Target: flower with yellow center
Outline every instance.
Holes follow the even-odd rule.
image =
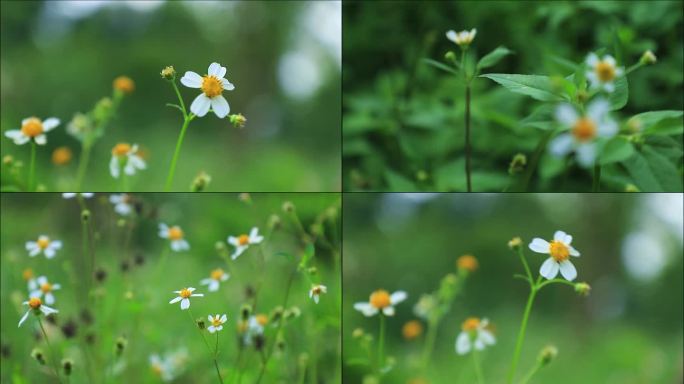
[[[134,81],[130,78],[126,76],[120,76],[115,78],[113,82],[113,88],[118,91],[128,94],[132,93],[135,89],[135,85]]]
[[[150,368],[153,374],[158,377],[162,379],[165,383],[173,380],[174,376],[172,372],[173,367],[171,361],[167,358],[162,359],[158,354],[154,354],[149,357]]]
[[[21,304],[29,306],[28,311],[23,315],[18,324],[19,328],[27,318],[30,312],[33,311],[37,316],[41,313],[47,316],[53,313],[58,313],[57,310],[42,304],[41,298],[36,297],[30,297],[29,301],[25,301]]]
[[[477,30],[473,28],[471,31],[465,30],[457,33],[453,30],[449,30],[446,34],[446,38],[455,43],[461,47],[464,48],[468,47],[472,42],[476,35]]]
[[[53,151],[51,159],[53,164],[60,166],[69,164],[72,158],[72,151],[68,148],[70,147],[62,146],[57,148]]]
[[[540,238],[534,238],[528,247],[533,251],[540,253],[549,254],[550,256],[542,265],[540,269],[540,275],[548,279],[553,279],[558,275],[559,271],[566,280],[571,281],[577,277],[577,270],[569,259],[569,256],[579,257],[580,253],[571,246],[572,236],[560,230],[555,232],[553,240],[549,242]]]
[[[85,199],[88,199],[93,197],[94,195],[94,193],[86,193],[88,192],[82,193],[76,193],[71,192],[67,193],[62,193],[62,197],[65,199],[71,199],[76,197],[79,196]]]
[[[5,136],[13,140],[16,145],[22,145],[33,139],[36,144],[40,145],[44,145],[48,142],[45,133],[55,128],[59,125],[60,121],[59,119],[52,117],[42,121],[36,117],[30,117],[22,120],[21,128],[17,130],[9,130],[5,132]]]
[[[261,243],[264,238],[258,234],[258,228],[254,226],[251,230],[249,235],[243,234],[236,237],[234,236],[228,236],[227,242],[235,247],[235,251],[231,256],[232,260],[234,260],[238,257],[252,245]]]
[[[203,294],[195,294],[192,292],[196,289],[192,287],[187,287],[189,288],[184,288],[178,291],[173,291],[179,295],[168,303],[173,304],[179,301],[181,302],[180,306],[182,310],[187,310],[190,306],[190,297],[203,297]]]
[[[112,150],[112,156],[109,165],[110,173],[114,178],[118,178],[122,167],[125,174],[130,176],[135,174],[137,170],[144,170],[146,167],[146,163],[138,153],[138,145],[136,144],[131,145],[127,143],[117,143]]]
[[[218,315],[214,316],[209,315],[208,318],[210,324],[207,328],[210,333],[213,333],[219,331],[223,329],[223,325],[227,320],[227,315],[225,314],[221,315],[217,314]]]
[[[319,284],[314,284],[309,291],[309,297],[317,304],[319,303],[320,295],[326,293],[327,293],[327,287],[323,285]]]
[[[462,355],[469,353],[473,348],[476,350],[483,350],[488,345],[494,345],[496,342],[495,338],[489,327],[489,322],[486,318],[482,319],[474,317],[469,317],[462,324],[462,330],[459,334],[456,340],[455,347],[457,354]]]
[[[218,268],[211,271],[209,279],[208,277],[200,281],[200,285],[208,285],[208,289],[210,292],[214,292],[218,290],[220,286],[220,282],[228,280],[230,275],[220,268]]]
[[[109,199],[110,203],[114,204],[114,211],[122,216],[127,216],[133,212],[133,199],[131,195],[123,193],[124,194],[116,194],[110,195]]]
[[[586,116],[578,114],[574,106],[566,103],[560,104],[555,111],[555,116],[557,120],[568,132],[561,133],[549,143],[549,150],[554,156],[563,157],[575,150],[577,162],[582,166],[587,167],[593,166],[596,159],[597,140],[603,140],[614,136],[618,131],[618,124],[607,115],[610,109],[610,103],[603,99],[597,99],[588,104]]]
[[[40,235],[37,241],[30,241],[26,242],[26,248],[29,252],[29,256],[33,257],[41,253],[42,253],[49,259],[53,258],[56,254],[57,249],[58,251],[62,246],[62,242],[58,240],[51,241],[46,235]]]
[[[44,296],[46,304],[50,305],[54,304],[55,300],[53,293],[53,291],[61,289],[61,285],[55,283],[51,284],[45,276],[41,276],[36,279],[37,284],[36,288],[31,291],[30,296],[33,297],[40,298]]]
[[[588,67],[588,71],[586,73],[586,77],[590,83],[590,87],[596,89],[601,89],[609,93],[615,90],[614,82],[616,79],[624,74],[624,69],[616,67],[616,61],[612,56],[606,55],[601,59],[594,53],[590,53],[586,59],[586,63]]]
[[[405,323],[402,328],[402,336],[407,340],[411,340],[415,339],[421,335],[423,331],[423,327],[419,320],[412,320]]]
[[[159,236],[170,240],[170,246],[173,251],[178,252],[190,249],[190,245],[184,238],[184,233],[179,226],[174,226],[170,227],[163,223],[159,223]]]
[[[221,93],[225,90],[234,90],[234,85],[224,78],[227,69],[216,62],[210,64],[207,75],[203,76],[191,71],[187,71],[181,79],[181,83],[187,87],[201,89],[202,93],[195,98],[190,107],[191,112],[200,117],[204,117],[211,108],[218,118],[223,118],[229,114],[230,108],[228,103]]]
[[[35,277],[34,272],[31,268],[27,268],[23,270],[22,275],[23,279],[27,282],[28,288],[29,291],[33,291],[37,289],[38,288],[38,284]]]
[[[380,289],[373,292],[370,296],[369,302],[358,302],[354,304],[354,309],[358,310],[368,317],[373,316],[381,312],[386,316],[393,316],[395,312],[394,306],[407,298],[407,293],[403,291],[397,291],[391,294],[387,290]]]
[[[476,258],[472,255],[466,254],[458,258],[456,263],[459,270],[464,270],[469,272],[473,272],[478,269],[479,264]]]

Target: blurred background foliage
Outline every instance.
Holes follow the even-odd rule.
[[[180,112],[164,104],[178,102],[173,90],[158,74],[166,65],[173,65],[181,77],[188,69],[204,75],[210,62],[217,61],[227,68],[227,77],[237,89],[224,93],[233,113],[242,113],[248,120],[245,129],[234,129],[226,119],[220,120],[211,114],[193,121],[185,138],[175,180],[174,190],[187,191],[194,177],[202,170],[213,176],[210,191],[340,191],[340,126],[341,6],[339,2],[330,2],[134,1],[3,1],[1,7],[0,101],[2,105],[1,125],[3,131],[19,128],[23,117],[59,117],[63,123],[48,135],[48,146],[38,148],[38,181],[51,190],[69,190],[73,185],[79,153],[78,141],[65,133],[65,126],[76,112],[87,112],[103,97],[112,95],[112,80],[120,75],[127,75],[135,81],[135,91],[124,99],[117,115],[110,124],[104,137],[95,145],[88,173],[83,185],[84,190],[109,191],[117,185],[107,171],[112,148],[118,142],[139,143],[147,158],[149,168],[131,179],[133,191],[161,191],[182,123]],[[24,179],[28,171],[29,145],[18,147],[3,135],[0,141],[3,155],[11,155],[24,162]],[[57,167],[50,162],[52,151],[59,146],[68,146],[75,156],[69,165]],[[180,85],[185,104],[189,106],[198,91]],[[3,184],[8,183],[8,172],[4,172]]]
[[[653,110],[681,110],[684,102],[682,93],[684,53],[681,1],[562,1],[546,2],[508,1],[378,2],[346,2],[343,7],[343,89],[343,182],[346,190],[433,191],[465,191],[462,121],[464,113],[463,86],[457,79],[420,62],[423,57],[443,62],[446,51],[458,51],[457,46],[445,38],[445,31],[477,28],[477,35],[470,49],[480,57],[501,45],[515,51],[486,72],[566,76],[570,73],[563,59],[581,63],[589,52],[604,48],[617,59],[619,65],[627,67],[637,62],[644,51],[650,49],[658,56],[657,64],[642,68],[629,75],[629,101],[625,108],[615,114],[623,125],[630,116]],[[476,191],[501,191],[513,183],[507,172],[511,158],[520,151],[530,157],[545,132],[521,121],[542,104],[511,92],[489,80],[481,78],[473,82],[472,120],[473,186]],[[634,184],[643,191],[678,191],[682,189],[682,135],[651,137],[647,143],[660,155],[656,160],[648,158],[651,170],[634,160],[629,172],[619,164],[603,168],[603,189],[624,191],[628,184]],[[536,191],[588,191],[591,187],[591,173],[575,166],[563,172],[563,162],[544,153],[529,185]],[[681,117],[670,123],[681,126]]]
[[[64,200],[60,194],[2,193],[1,198],[0,298],[2,303],[0,334],[2,346],[1,375],[3,383],[48,383],[49,366],[42,367],[29,356],[34,347],[42,348],[50,364],[51,358],[32,316],[17,330],[17,323],[26,310],[21,304],[28,295],[22,273],[30,267],[36,276],[46,275],[52,283],[61,283],[61,290],[55,291],[56,303],[52,306],[60,311],[47,327],[51,343],[59,355],[74,359],[74,368],[70,383],[118,382],[159,383],[148,361],[150,355],[185,351],[186,358],[175,363],[174,383],[217,383],[211,357],[186,312],[168,303],[183,286],[194,286],[205,297],[192,299],[190,310],[195,318],[226,313],[229,319],[219,334],[219,362],[226,383],[235,379],[238,356],[238,324],[243,303],[252,305],[255,313],[272,316],[276,307],[282,306],[288,283],[303,252],[299,225],[281,208],[286,201],[293,203],[299,219],[308,234],[313,223],[322,223],[323,235],[337,251],[317,240],[312,265],[319,275],[312,278],[329,287],[317,305],[307,296],[311,285],[301,272],[294,276],[286,308],[298,307],[302,315],[283,326],[283,349],[275,348],[263,383],[293,382],[304,373],[307,383],[340,383],[340,310],[341,306],[339,194],[251,194],[248,200],[235,194],[174,194],[170,193],[130,195],[138,215],[122,217],[115,213],[107,195],[99,194],[85,201],[92,218],[96,266],[107,274],[91,291],[80,292],[89,274],[79,269],[83,243],[79,204],[74,200]],[[263,261],[257,247],[252,247],[232,262],[220,257],[215,245],[220,242],[233,251],[226,241],[226,237],[247,233],[254,225],[265,238]],[[169,252],[163,264],[159,261],[170,242],[158,236],[158,222],[180,226],[191,249],[185,252]],[[54,259],[47,260],[42,254],[30,259],[24,245],[42,233],[64,244]],[[256,383],[262,360],[253,348],[246,348],[240,359],[243,368],[242,383]],[[207,292],[207,286],[198,284],[217,267],[231,274],[217,292]],[[96,381],[88,381],[86,374],[86,353],[97,367]],[[127,338],[127,346],[119,359],[114,359],[115,343],[119,336]],[[266,326],[266,349],[274,344],[276,327]],[[62,327],[75,322],[76,338],[67,338]],[[272,231],[273,215],[278,215],[280,224]],[[94,301],[78,301],[82,294],[92,296]],[[206,333],[208,340],[213,344],[215,335]],[[90,313],[90,322],[83,314],[84,309]]]
[[[411,341],[402,339],[402,325],[416,318],[412,310],[421,295],[436,290],[445,274],[456,273],[456,259],[463,254],[473,254],[479,262],[479,268],[466,280],[464,289],[440,325],[435,351],[424,379],[427,383],[476,382],[471,356],[456,356],[454,345],[463,321],[469,316],[488,317],[494,326],[498,343],[480,354],[486,382],[503,382],[508,370],[529,289],[524,280],[513,279],[513,274],[525,272],[518,258],[506,245],[515,236],[522,237],[528,262],[536,277],[545,256],[529,251],[527,244],[535,237],[550,239],[557,228],[573,235],[573,246],[581,252],[581,257],[573,260],[578,272],[577,282],[586,281],[593,287],[588,297],[580,297],[571,287],[559,284],[547,286],[538,294],[531,314],[518,370],[520,377],[532,367],[540,350],[550,343],[559,349],[558,357],[539,372],[531,383],[588,383],[621,384],[654,383],[673,384],[682,382],[683,306],[683,196],[679,194],[475,194],[348,194],[344,200],[343,323],[345,383],[358,383],[368,370],[350,363],[363,355],[359,341],[351,334],[358,327],[378,338],[378,317],[367,318],[353,308],[354,302],[367,301],[371,292],[377,289],[408,291],[408,299],[396,306],[396,316],[388,319],[386,355],[396,358],[396,368],[382,381],[388,383],[419,383],[416,378],[425,335]]]

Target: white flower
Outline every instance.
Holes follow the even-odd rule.
[[[19,328],[26,319],[31,311],[41,311],[44,315],[48,315],[54,313],[58,313],[58,311],[45,305],[43,305],[41,299],[36,297],[32,297],[27,301],[25,301],[21,304],[29,306],[29,310],[25,313],[18,323]]]
[[[264,238],[258,235],[258,228],[254,226],[251,230],[249,235],[243,234],[237,237],[231,236],[228,237],[227,242],[232,245],[236,247],[234,252],[231,257],[234,260],[239,256],[252,245],[260,243]]]
[[[48,237],[44,235],[40,235],[37,241],[28,241],[25,245],[30,257],[33,257],[41,253],[42,253],[49,259],[53,258],[56,254],[57,249],[58,251],[62,246],[62,242],[58,240],[51,241]]]
[[[586,77],[590,83],[590,88],[597,89],[602,89],[609,93],[615,90],[614,80],[618,77],[624,75],[624,67],[617,68],[615,59],[609,55],[604,55],[603,59],[601,59],[594,53],[590,53],[586,59],[586,63],[590,70],[586,72]]]
[[[313,285],[309,291],[309,297],[314,300],[314,301],[317,305],[319,302],[319,298],[322,293],[327,293],[327,287],[323,285],[317,284]]]
[[[354,304],[354,309],[355,309],[361,312],[366,316],[373,316],[381,311],[385,316],[393,316],[395,312],[394,305],[395,305],[403,301],[407,298],[407,293],[403,291],[396,291],[390,295],[387,291],[381,289],[373,292],[370,296],[369,302],[358,302]]]
[[[607,100],[601,99],[597,99],[588,105],[586,116],[580,116],[572,105],[565,103],[560,104],[557,108],[555,114],[556,119],[567,129],[569,128],[570,132],[563,133],[554,138],[549,144],[549,150],[554,156],[563,157],[574,150],[579,164],[584,167],[588,167],[594,164],[596,157],[596,138],[601,137],[608,138],[614,136],[618,131],[618,126],[616,122],[611,119],[608,114],[610,106]]]
[[[181,302],[181,310],[187,310],[190,306],[190,297],[203,297],[203,294],[195,294],[191,293],[196,289],[192,287],[187,287],[189,288],[184,288],[178,291],[174,291],[175,294],[176,292],[179,296],[171,300],[168,304],[173,304],[179,301]]]
[[[187,71],[181,79],[181,83],[187,87],[201,89],[202,93],[195,98],[190,107],[191,112],[200,117],[204,117],[211,108],[218,118],[222,118],[228,115],[230,111],[229,104],[221,93],[225,90],[232,91],[235,87],[225,78],[226,68],[215,62],[210,64],[207,75],[203,76],[191,71]]]
[[[243,345],[251,345],[252,341],[255,336],[262,335],[264,331],[264,326],[268,323],[268,319],[264,314],[259,314],[255,316],[254,315],[250,316],[246,323],[242,321],[240,331],[244,332],[243,339]]]
[[[473,28],[470,32],[466,30],[456,33],[454,30],[450,30],[446,33],[446,37],[453,42],[460,46],[468,46],[472,42],[476,35],[477,30]]]
[[[162,359],[158,354],[154,354],[149,357],[150,366],[154,374],[161,378],[163,382],[168,382],[173,380],[174,376],[172,372],[172,365],[168,358]]]
[[[60,121],[59,119],[53,117],[42,121],[38,118],[34,117],[28,117],[30,118],[23,119],[21,129],[15,130],[9,130],[5,132],[5,136],[13,140],[15,144],[22,145],[33,139],[37,145],[44,145],[48,142],[45,133],[55,128],[59,125]]]
[[[130,195],[123,193],[125,194],[116,194],[110,195],[109,199],[110,203],[114,204],[114,208],[115,212],[122,216],[126,216],[130,214],[133,210],[132,199]]]
[[[124,174],[129,175],[134,175],[137,170],[143,170],[146,168],[146,164],[142,158],[137,154],[138,150],[138,144],[131,145],[126,143],[118,143],[112,150],[112,157],[109,165],[111,177],[118,178],[120,174],[120,169],[123,165]]]
[[[37,285],[30,294],[30,298],[31,297],[41,298],[45,294],[45,303],[49,305],[54,304],[55,300],[54,296],[51,291],[58,290],[61,288],[61,284],[51,284],[45,276],[41,276],[36,279]]]
[[[207,328],[210,333],[213,333],[219,331],[223,329],[223,324],[227,321],[227,317],[226,314],[220,315],[218,314],[214,317],[210,315],[209,314],[208,319],[210,324]]]
[[[488,320],[485,318],[481,320],[478,318],[472,317],[465,320],[462,325],[462,330],[456,340],[455,347],[457,354],[462,355],[466,354],[474,348],[476,350],[483,350],[488,345],[494,345],[496,341],[494,335],[486,328],[488,325]]]
[[[559,230],[554,233],[554,240],[548,242],[540,238],[534,238],[529,245],[530,249],[535,252],[547,254],[551,255],[541,266],[539,274],[549,280],[555,278],[560,270],[561,275],[570,282],[577,277],[577,273],[576,269],[569,259],[569,256],[579,257],[580,253],[570,245],[573,239],[571,235]]]
[[[214,292],[218,290],[220,286],[220,282],[228,280],[230,276],[228,273],[224,272],[222,268],[217,268],[212,271],[209,278],[206,278],[200,281],[200,285],[208,285],[208,289],[210,292]]]
[[[86,199],[90,198],[94,196],[94,193],[62,193],[63,198],[66,199],[71,199],[79,195],[84,198]]]
[[[30,268],[26,268],[22,273],[24,280],[26,280],[29,292],[32,291],[36,290],[38,288],[38,284],[35,277],[32,269]]]
[[[175,226],[169,227],[164,223],[159,223],[159,236],[170,240],[170,245],[172,250],[178,252],[190,249],[189,243],[183,238],[184,233],[179,226]]]

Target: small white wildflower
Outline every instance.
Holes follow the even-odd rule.
[[[56,251],[62,248],[62,242],[58,240],[50,240],[50,238],[44,235],[40,235],[37,241],[28,241],[25,245],[30,257],[33,257],[43,252],[46,258],[51,259],[56,255]]]
[[[540,271],[540,275],[550,280],[556,277],[559,271],[566,280],[571,281],[577,277],[577,273],[576,269],[569,259],[569,256],[579,257],[580,253],[570,245],[572,241],[573,237],[560,230],[554,233],[554,240],[548,242],[540,238],[534,238],[528,246],[532,251],[551,255],[541,266]]]
[[[170,240],[170,245],[172,250],[176,252],[184,251],[189,249],[190,247],[189,243],[184,239],[184,233],[179,226],[174,226],[170,227],[163,223],[159,223],[159,236]]]
[[[481,320],[478,318],[472,317],[465,320],[462,325],[462,330],[459,334],[456,340],[455,347],[457,354],[462,355],[466,354],[474,348],[476,350],[483,350],[488,345],[494,345],[496,342],[494,335],[487,328],[489,321],[485,318]]]
[[[221,93],[225,90],[231,91],[235,89],[234,85],[224,78],[227,69],[219,64],[215,62],[210,64],[207,75],[203,76],[191,71],[187,71],[181,79],[181,83],[187,87],[201,89],[202,93],[195,98],[190,107],[191,112],[200,117],[204,117],[211,108],[218,118],[223,118],[229,114],[230,108],[228,103]]]
[[[231,236],[228,237],[227,242],[232,245],[236,248],[234,252],[230,257],[234,260],[238,257],[245,251],[249,248],[250,245],[258,244],[264,239],[263,236],[259,236],[257,227],[253,227],[251,230],[249,235],[243,234],[237,237]]]
[[[407,293],[403,291],[397,291],[391,294],[385,290],[380,289],[373,292],[370,296],[369,302],[358,302],[354,304],[354,309],[358,310],[368,317],[376,315],[381,311],[385,316],[393,316],[395,312],[394,306],[407,298]]]
[[[181,302],[180,306],[182,310],[187,310],[190,306],[190,297],[203,297],[203,294],[195,294],[191,293],[196,289],[192,287],[187,287],[189,288],[184,288],[178,291],[174,291],[175,294],[176,292],[179,296],[171,300],[168,304],[173,304],[180,301]]]
[[[9,130],[5,132],[5,136],[13,140],[16,145],[23,145],[33,139],[37,145],[45,145],[47,142],[47,137],[45,133],[55,128],[59,125],[60,121],[59,119],[53,117],[42,121],[36,117],[30,117],[22,120],[22,125],[20,129],[16,130]]]

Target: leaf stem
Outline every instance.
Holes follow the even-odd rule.
[[[529,381],[539,370],[542,366],[542,363],[538,361],[535,365],[527,374],[521,382],[521,384],[525,384],[529,382]]]
[[[30,163],[29,174],[28,187],[28,191],[31,192],[35,191],[35,173],[36,151],[36,145],[35,140],[31,139],[31,146]]]

